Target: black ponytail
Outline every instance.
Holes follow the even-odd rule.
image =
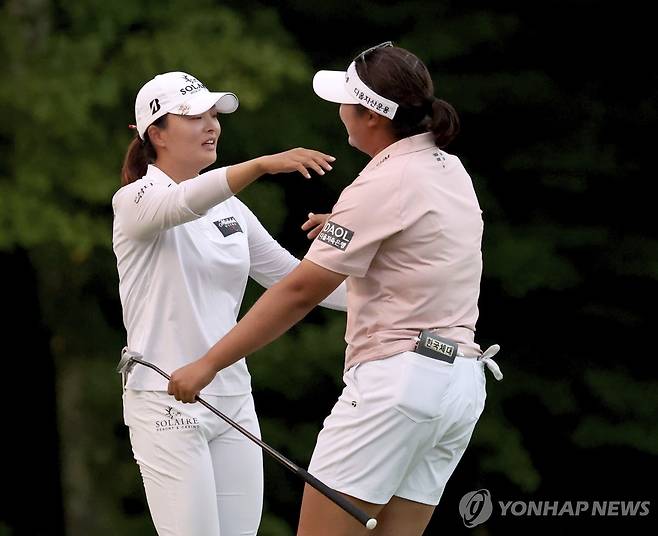
[[[434,135],[435,143],[439,148],[444,148],[456,137],[460,129],[460,123],[458,115],[453,106],[447,102],[438,98],[434,98],[431,107],[431,118],[426,129]]]
[[[137,133],[127,149],[122,168],[121,175],[121,186],[125,186],[143,177],[146,173],[148,165],[154,163],[157,157],[156,151],[149,138],[148,133],[145,133],[145,138],[143,141]],[[159,128],[165,128],[167,113],[152,123]]]

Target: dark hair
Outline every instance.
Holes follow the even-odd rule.
[[[147,132],[145,132],[143,141],[137,133],[127,149],[122,168],[121,177],[121,186],[125,186],[143,177],[146,173],[148,165],[156,161],[157,154],[150,140]],[[166,128],[166,119],[168,114],[165,114],[151,124],[161,128]]]
[[[355,64],[358,75],[365,84],[377,93],[398,104],[398,109],[392,121],[393,135],[398,139],[430,131],[434,135],[435,143],[440,148],[446,147],[457,135],[460,127],[458,115],[453,107],[447,102],[435,97],[432,79],[424,63],[412,53],[402,48],[389,46],[374,49],[357,57]]]

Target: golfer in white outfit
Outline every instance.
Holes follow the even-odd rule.
[[[220,128],[218,113],[232,113],[239,104],[233,93],[212,93],[196,78],[180,71],[161,74],[145,84],[137,95],[135,107],[137,135],[127,151],[121,187],[114,196],[113,247],[117,260],[123,316],[127,334],[127,347],[168,373],[200,357],[235,324],[249,276],[267,288],[293,270],[300,262],[281,247],[235,194],[263,174],[299,171],[308,178],[310,169],[324,175],[334,158],[314,150],[296,149],[200,174],[202,170],[215,162]],[[257,534],[262,508],[263,477],[261,449],[200,405],[179,403],[167,393],[167,381],[147,367],[135,367],[124,381],[124,416],[136,460],[140,468],[153,521],[160,536],[232,536]],[[213,378],[201,392],[207,401],[258,437],[259,428],[251,393],[250,376],[243,358]],[[342,286],[322,304],[345,311],[345,290]]]

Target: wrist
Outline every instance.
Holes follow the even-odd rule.
[[[213,357],[209,351],[200,360],[203,364],[205,368],[214,373],[219,372],[220,368]]]
[[[254,160],[259,177],[260,176],[271,172],[269,162],[270,157],[268,155],[259,157]]]

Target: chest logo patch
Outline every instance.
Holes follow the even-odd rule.
[[[317,238],[321,241],[326,243],[342,251],[344,251],[349,244],[354,234],[354,232],[344,227],[330,221],[328,221]]]
[[[242,228],[235,218],[231,216],[214,222],[212,223],[217,227],[224,237],[227,237],[235,233],[243,232]]]

